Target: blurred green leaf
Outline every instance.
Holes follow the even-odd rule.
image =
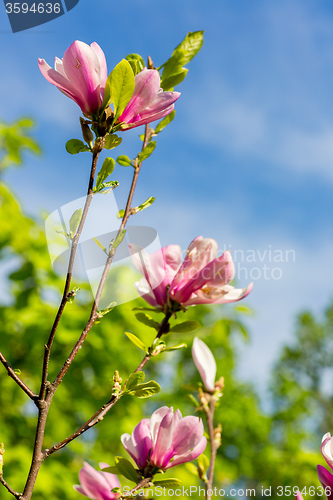
[[[127,392],[127,393],[140,399],[145,399],[150,397],[156,394],[161,391],[161,387],[160,386],[157,382],[152,380],[152,381],[147,382],[145,383],[139,384],[132,390]]]
[[[145,345],[138,337],[133,334],[129,332],[125,332],[125,334],[132,343],[141,349],[141,350],[146,351],[147,349]]]
[[[154,320],[153,319],[151,316],[145,313],[136,313],[135,316],[139,322],[145,324],[145,325],[158,331],[160,327],[160,324]]]
[[[70,235],[73,238],[75,235],[80,223],[82,216],[82,209],[77,209],[73,214],[70,219],[69,221]]]
[[[117,456],[115,458],[115,463],[119,473],[129,480],[134,482],[137,483],[138,479],[138,475],[136,471],[130,461],[121,457]]]
[[[145,68],[145,64],[143,58],[138,54],[133,53],[126,56],[126,59],[130,64],[132,68],[134,75],[138,74],[140,72]]]
[[[179,479],[173,478],[166,478],[164,479],[154,480],[154,486],[158,486],[164,488],[176,488],[182,485],[182,483]]]
[[[185,333],[194,331],[201,327],[200,323],[198,321],[194,320],[189,320],[191,321],[187,321],[177,324],[170,328],[170,332],[179,333]]]

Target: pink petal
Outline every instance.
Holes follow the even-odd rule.
[[[85,105],[84,100],[81,94],[75,86],[67,79],[60,73],[53,69],[48,65],[44,59],[39,59],[38,62],[39,68],[45,78],[51,83],[56,86],[68,96],[72,99],[83,109]]]
[[[132,435],[134,446],[135,444],[136,451],[138,458],[136,462],[139,468],[144,468],[147,464],[148,459],[150,451],[152,447],[152,441],[150,433],[150,419],[143,419],[135,428]]]
[[[66,51],[63,58],[63,68],[68,78],[84,98],[86,112],[93,112],[98,110],[102,102],[100,94],[101,90],[100,89],[101,80],[100,75],[100,66],[99,59],[94,50],[88,45],[80,41],[75,41]]]
[[[181,419],[173,430],[172,447],[174,451],[174,455],[178,456],[188,452],[196,447],[200,442],[203,436],[204,430],[202,420],[197,417],[193,416],[188,416]]]
[[[100,68],[100,89],[102,97],[103,99],[104,97],[105,84],[108,76],[107,71],[107,65],[105,55],[103,51],[99,45],[95,42],[93,42],[90,46],[93,50],[97,56],[99,62]]]
[[[138,282],[135,283],[135,286],[138,292],[144,300],[154,307],[159,307],[160,305],[157,301],[154,294],[145,278],[141,278]]]
[[[214,392],[215,387],[216,369],[216,362],[214,357],[211,351],[205,343],[197,337],[195,337],[193,342],[192,349],[192,356],[195,364],[199,372],[205,387],[210,391]]]
[[[94,500],[110,500],[114,498],[114,497],[110,490],[108,482],[104,477],[104,473],[97,471],[91,466],[88,463],[84,462],[84,467],[80,469],[79,475],[80,481],[82,488],[87,496]]]
[[[171,105],[171,106],[158,113],[149,115],[144,118],[140,118],[140,119],[137,117],[136,121],[132,123],[123,125],[120,128],[120,130],[127,130],[133,128],[138,127],[142,125],[148,124],[165,117],[166,116],[173,111],[175,105]]]
[[[125,449],[136,463],[137,463],[139,459],[136,446],[131,435],[127,433],[126,433],[121,436],[121,441]]]
[[[145,67],[140,73],[135,76],[135,89],[130,101],[122,114],[119,118],[119,121],[129,123],[134,122],[139,114],[154,101],[154,99],[160,88],[160,77],[157,70],[147,70]]]
[[[321,448],[321,452],[324,458],[330,467],[333,469],[333,439],[330,434],[331,433],[327,433],[323,436],[322,441]]]
[[[331,489],[332,494],[333,492],[333,475],[322,466],[318,465],[317,467],[317,471],[319,480],[323,487],[323,488],[327,488],[327,490]],[[325,492],[327,498],[329,498],[333,496],[329,491]]]
[[[204,287],[200,290],[197,290],[187,301],[183,303],[186,306],[201,304],[216,303],[231,303],[240,300],[244,298],[250,293],[253,288],[253,282],[247,288],[241,289],[236,289],[230,285],[226,285],[221,287],[208,287]]]
[[[207,441],[206,437],[202,437],[201,441],[198,444],[195,448],[187,453],[183,454],[180,456],[175,456],[173,460],[167,465],[166,469],[170,468],[174,466],[194,460],[200,456],[204,451],[206,447],[207,443]]]
[[[157,439],[159,428],[159,426],[164,417],[169,411],[169,407],[165,406],[163,406],[157,410],[153,413],[150,419],[150,432],[153,443],[154,444],[155,444]],[[171,410],[173,410],[172,407]]]
[[[214,258],[216,257],[218,247],[215,240],[199,236],[192,241],[187,250],[187,254],[172,283],[169,292],[174,294],[190,280]]]
[[[157,437],[154,446],[153,451],[150,458],[151,463],[158,467],[164,467],[169,461],[173,453],[173,449],[170,449],[173,438],[172,434],[173,426],[173,410],[174,409],[170,408],[159,424]]]
[[[302,494],[298,491],[296,494],[295,499],[298,500],[304,500]]]

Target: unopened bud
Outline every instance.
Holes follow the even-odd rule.
[[[224,377],[220,377],[220,379],[215,382],[215,391],[221,392],[223,390],[224,386]]]
[[[155,69],[153,62],[150,56],[148,56],[148,69]]]
[[[221,444],[221,439],[222,427],[220,423],[214,430],[214,442],[217,447],[219,447]]]
[[[80,117],[80,121],[82,132],[83,138],[87,144],[92,148],[94,137],[93,133],[92,133],[88,124],[82,117]]]

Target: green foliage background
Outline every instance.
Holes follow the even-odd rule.
[[[277,499],[276,486],[317,486],[316,465],[323,462],[319,450],[321,435],[332,428],[332,387],[325,385],[327,374],[331,374],[333,351],[332,339],[333,319],[333,305],[329,308],[324,320],[318,321],[308,312],[299,316],[296,336],[292,344],[284,349],[272,375],[271,391],[265,402],[266,413],[262,410],[259,397],[251,383],[238,380],[236,374],[237,362],[237,342],[249,340],[245,317],[252,312],[243,303],[235,306],[198,306],[187,311],[186,319],[197,319],[202,326],[195,334],[204,339],[214,353],[218,366],[218,376],[225,376],[224,395],[216,413],[216,423],[222,422],[222,445],[218,452],[215,480],[216,487],[256,488],[260,497],[261,486],[272,487],[272,497]],[[8,290],[6,303],[0,304],[0,349],[14,369],[20,370],[20,376],[35,392],[39,389],[43,351],[62,293],[63,277],[54,273],[51,267],[42,225],[22,212],[20,204],[8,187],[2,182],[0,186],[0,264],[15,269],[8,274]],[[84,459],[97,468],[99,460],[113,465],[115,455],[126,455],[120,442],[120,434],[131,431],[142,417],[147,417],[162,404],[181,409],[184,415],[194,414],[196,410],[188,397],[189,391],[195,395],[200,379],[190,355],[193,334],[171,334],[165,338],[168,346],[184,342],[189,346],[177,352],[164,353],[150,361],[146,368],[146,380],[153,378],[162,386],[162,392],[146,401],[125,396],[98,425],[43,463],[33,496],[34,500],[54,499],[75,500],[81,496],[71,487],[78,482],[78,473]],[[56,394],[49,415],[45,438],[45,447],[49,447],[69,435],[94,413],[111,396],[113,371],[118,369],[123,380],[138,366],[143,354],[124,335],[125,330],[134,333],[144,341],[152,340],[154,332],[137,321],[132,307],[145,305],[141,298],[134,302],[117,307],[94,327]],[[0,441],[5,443],[4,477],[15,490],[22,491],[29,468],[36,423],[36,408],[8,376],[4,368],[0,365]],[[56,375],[85,324],[92,297],[88,286],[81,283],[81,290],[73,303],[67,305],[58,330],[51,357],[50,379]],[[24,127],[32,127],[31,120],[22,120],[14,125],[0,125],[0,146],[3,152],[2,167],[21,163],[24,148],[39,154],[40,149],[26,133]],[[200,483],[185,465],[170,470],[166,475],[181,479],[186,487]],[[0,497],[6,500],[12,498],[2,486]]]

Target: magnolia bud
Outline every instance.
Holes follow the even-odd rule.
[[[92,148],[94,137],[93,133],[92,133],[88,124],[82,117],[80,117],[80,121],[82,132],[83,138],[87,144]]]

